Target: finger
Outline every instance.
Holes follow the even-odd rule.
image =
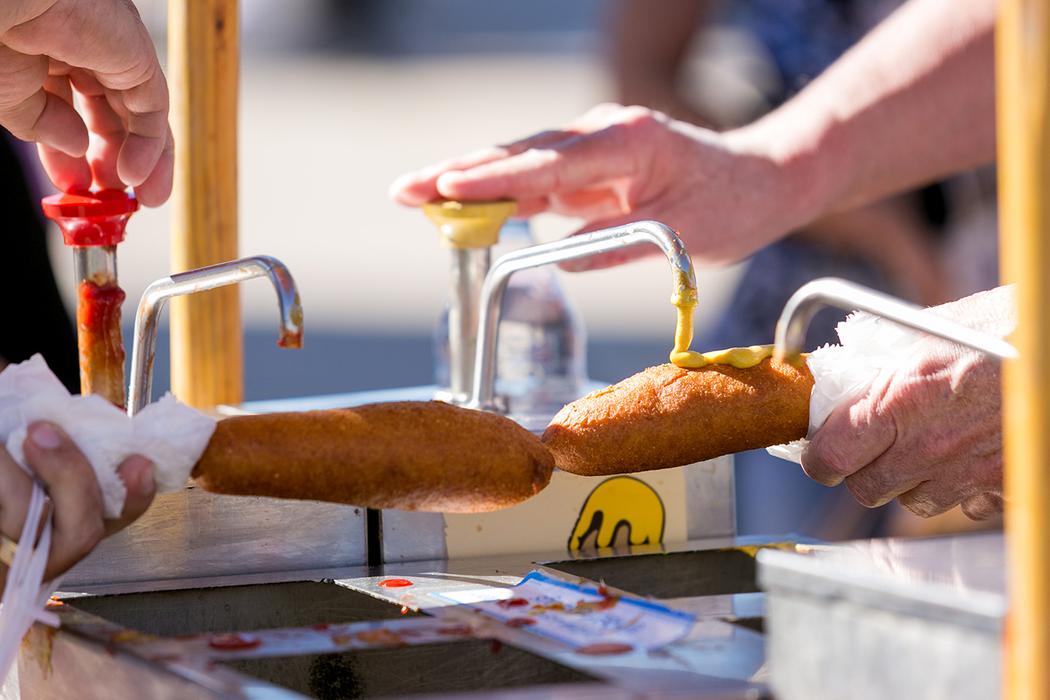
[[[1004,503],[1003,498],[999,495],[992,493],[985,493],[979,495],[970,497],[962,502],[961,507],[964,514],[969,518],[976,521],[987,520],[1003,513]]]
[[[105,534],[102,496],[93,469],[80,451],[60,427],[47,422],[38,422],[30,425],[24,447],[27,462],[46,487],[54,505],[52,546],[44,579],[49,581],[66,570],[90,552]]]
[[[894,462],[878,461],[847,476],[843,479],[846,487],[857,502],[868,509],[880,507],[900,496],[917,488],[923,483],[923,479],[900,476]]]
[[[61,191],[67,192],[79,189],[90,189],[92,182],[91,170],[86,158],[82,156],[71,156],[46,144],[38,144],[38,153],[42,164],[53,184]],[[45,82],[46,89],[69,104],[73,104],[73,96],[70,81],[65,74],[55,74],[48,77]],[[61,69],[61,64],[53,64],[54,69]]]
[[[113,105],[111,94],[92,76],[82,71],[74,71],[71,75],[71,81],[78,94],[79,109],[92,136],[88,152],[88,160],[91,167],[94,183],[97,187],[105,189],[124,189],[125,183],[121,181],[117,168],[117,160],[126,135],[124,121]]]
[[[802,468],[810,478],[827,486],[834,486],[879,458],[893,445],[897,435],[896,425],[891,415],[884,415],[879,409],[879,398],[884,391],[873,387],[867,394],[853,401],[849,401],[835,409],[824,423],[812,436],[802,456]]]
[[[174,147],[173,136],[169,130],[168,136],[164,147],[151,175],[141,184],[135,187],[136,196],[144,206],[154,207],[163,204],[171,194],[173,183]]]
[[[446,172],[467,169],[496,160],[507,157],[508,153],[503,147],[494,146],[473,151],[464,155],[442,161],[431,166],[398,177],[391,185],[388,191],[389,196],[399,203],[409,206],[418,206],[440,198],[436,185],[437,178]]]
[[[132,456],[125,460],[118,468],[118,474],[122,480],[127,490],[123,511],[119,519],[106,521],[105,525],[106,537],[122,529],[140,517],[148,508],[152,502],[155,494],[154,465],[150,460],[140,456]]]
[[[168,117],[168,95],[166,81],[154,58],[153,73],[142,83],[122,93],[122,102],[129,112],[127,122],[127,136],[118,158],[118,170],[121,180],[132,186],[139,186],[153,175],[170,140]]]
[[[948,511],[963,502],[964,494],[943,484],[931,480],[921,483],[916,487],[903,492],[898,497],[898,501],[906,508],[920,517],[931,517]]]
[[[570,129],[549,129],[531,135],[513,142],[495,147],[503,152],[503,157],[517,155],[533,148],[545,148],[563,142],[580,134],[580,130]],[[464,166],[456,169],[466,169]],[[473,165],[480,165],[479,162]]]
[[[40,142],[73,156],[83,155],[87,147],[87,131],[70,103],[42,89],[48,80],[49,60],[44,56],[24,54],[0,44],[0,122],[14,135],[22,140]]]
[[[69,156],[78,157],[85,155],[88,145],[87,131],[80,117],[69,103],[52,93],[41,90],[20,103],[0,112],[0,122],[16,137],[23,140],[41,143]]]
[[[551,195],[549,199],[551,211],[567,216],[579,218],[589,221],[598,221],[618,218],[628,214],[629,210],[620,194],[613,187],[607,186],[602,188],[582,190],[575,192]],[[637,213],[632,213],[633,220],[637,220]]]
[[[575,135],[574,132],[563,130],[547,130],[507,144],[488,147],[449,159],[397,178],[389,189],[389,194],[395,201],[410,206],[419,206],[427,202],[440,198],[436,184],[437,179],[446,172],[466,170],[488,163],[516,155],[529,149],[548,145]]]
[[[517,155],[481,165],[467,170],[447,172],[438,177],[436,184],[439,193],[446,198],[474,200],[510,198],[517,199],[538,197],[581,190],[617,178],[630,176],[636,170],[632,150],[626,146],[623,125],[614,125],[592,133],[582,134],[545,148],[534,148]]]
[[[899,498],[902,505],[921,517],[930,517],[947,511],[975,496],[986,494],[994,496],[1001,487],[1001,455],[997,449],[989,454],[973,452],[962,455],[952,454],[946,462],[933,464],[922,469],[922,473],[933,476],[913,489],[901,494]],[[910,450],[908,459],[917,466],[922,464],[919,450]],[[900,473],[909,468],[907,464],[901,466]]]
[[[539,197],[520,200],[517,201],[517,209],[514,218],[525,219],[550,210],[550,200],[546,197]]]
[[[67,192],[90,189],[93,180],[91,168],[86,157],[73,157],[43,144],[37,144],[37,150],[41,163],[49,178],[56,188],[63,192]]]
[[[24,522],[32,489],[32,480],[18,465],[5,449],[0,446],[0,532],[15,541],[19,539]]]

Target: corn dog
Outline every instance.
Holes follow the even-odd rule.
[[[542,440],[554,455],[557,468],[577,474],[591,476],[616,474],[681,466],[727,454],[784,443],[806,436],[812,378],[804,362],[788,363],[772,359],[763,345],[711,354],[704,365],[694,369],[665,364],[645,370],[613,386],[594,392],[563,408],[546,429]]]
[[[548,485],[554,460],[536,437],[505,417],[437,402],[397,402],[334,410],[233,417],[220,421],[208,446],[192,473],[200,487],[219,493],[328,501],[365,507],[461,513],[490,511],[511,506],[530,498]]]

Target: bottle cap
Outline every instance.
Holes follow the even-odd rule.
[[[56,194],[43,198],[41,203],[45,216],[57,223],[62,232],[65,244],[78,247],[115,245],[123,241],[128,218],[138,209],[138,202],[134,195],[122,190],[108,189],[95,192],[84,191]]]

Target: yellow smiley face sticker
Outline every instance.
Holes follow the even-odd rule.
[[[567,545],[571,551],[585,549],[610,547],[627,544],[636,545],[662,543],[665,520],[664,504],[655,490],[642,480],[627,476],[618,476],[604,480],[592,490],[583,503]]]

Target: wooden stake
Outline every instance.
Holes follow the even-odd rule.
[[[170,0],[168,52],[172,92],[172,117],[176,148],[175,184],[173,196],[171,267],[177,272],[237,258],[237,112],[239,56],[238,0]],[[235,404],[243,400],[243,344],[238,290],[236,286],[172,300],[171,306],[171,383],[173,392],[183,401],[202,408],[222,403]]]
[[[1008,575],[1010,609],[1005,638],[1005,696],[1014,699],[1050,699],[1050,547],[1050,281],[1050,0],[1002,0],[996,42],[1000,225],[1000,241],[1003,280],[1018,283],[1019,327],[1012,340],[1020,350],[1021,359],[1007,363],[1004,370],[1004,406],[1006,522],[1009,559]]]

